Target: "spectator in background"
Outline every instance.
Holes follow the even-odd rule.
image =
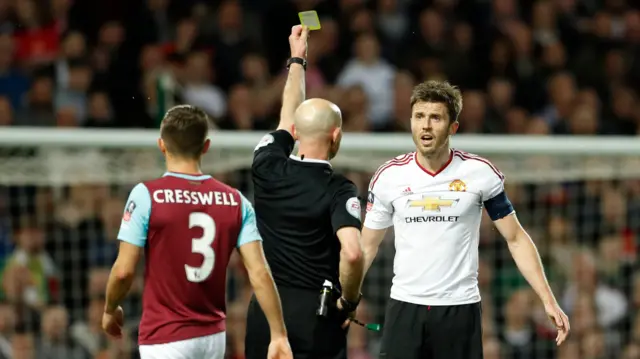
[[[385,46],[393,46],[403,40],[409,25],[408,18],[404,10],[405,5],[403,1],[399,0],[377,0],[377,25],[384,37]]]
[[[581,353],[581,349],[579,343],[574,340],[570,340],[558,349],[557,358],[560,359],[578,359],[582,358]]]
[[[411,109],[406,99],[411,97],[412,90],[415,85],[415,79],[411,73],[407,72],[400,72],[396,74],[394,81],[394,91],[392,117],[392,121],[389,125],[389,130],[403,132],[410,130]]]
[[[36,342],[33,333],[28,331],[20,330],[12,335],[11,340],[11,350],[12,354],[11,359],[33,359],[36,353],[35,344]]]
[[[232,87],[229,92],[229,96],[227,106],[227,115],[222,119],[216,122],[221,129],[251,130],[254,126],[255,116],[254,105],[255,107],[254,97],[249,87],[243,84],[239,84]]]
[[[552,76],[547,84],[550,100],[549,104],[540,115],[551,128],[555,128],[563,123],[569,118],[576,95],[576,88],[575,81],[572,75],[566,72],[562,72]]]
[[[68,82],[66,88],[57,90],[55,96],[55,109],[60,117],[60,112],[68,111],[72,111],[73,121],[76,125],[84,123],[87,115],[87,93],[90,88],[93,72],[89,64],[81,60],[68,63]]]
[[[563,306],[570,313],[572,313],[578,296],[593,296],[598,315],[598,324],[604,328],[610,328],[619,323],[626,316],[628,309],[628,305],[623,293],[603,283],[597,276],[596,260],[591,251],[586,250],[582,250],[575,253],[573,260],[573,268],[574,272],[570,283],[565,292],[563,300]]]
[[[58,306],[54,306],[46,309],[43,314],[42,320],[41,337],[38,344],[38,350],[37,359],[58,359],[62,358],[73,359],[89,359],[88,353],[81,350],[70,338],[68,332],[69,323],[68,312],[64,307]]]
[[[582,336],[580,345],[581,349],[582,357],[586,359],[597,359],[609,357],[617,357],[617,355],[612,352],[607,350],[605,339],[605,336],[603,330],[597,327],[595,327],[590,329]]]
[[[503,341],[507,344],[506,349],[510,356],[517,358],[536,358],[546,356],[543,350],[548,346],[541,346],[539,342],[541,338],[539,338],[533,325],[531,314],[529,310],[533,302],[532,294],[528,288],[515,291],[510,297],[504,309],[504,325],[501,334]]]
[[[105,200],[103,204],[103,211],[100,213],[99,224],[96,229],[96,238],[89,245],[89,250],[90,265],[93,267],[103,267],[108,266],[113,263],[117,255],[118,248],[117,235],[122,219],[122,209],[125,205],[124,201],[120,198],[116,197],[110,197]]]
[[[95,357],[95,359],[110,359],[114,358],[119,359],[127,359],[132,357],[134,353],[134,348],[135,346],[130,334],[127,330],[123,330],[123,337],[121,340],[113,341],[109,341],[105,349],[101,350]]]
[[[634,134],[634,130],[638,124],[633,115],[637,112],[636,103],[637,105],[637,95],[631,88],[624,86],[619,86],[612,91],[611,102],[612,102],[607,114],[608,120],[602,125],[606,126],[603,132],[604,134],[621,135],[627,135]]]
[[[547,223],[547,233],[548,243],[545,252],[545,257],[550,260],[549,269],[556,274],[556,279],[560,284],[564,285],[571,274],[572,263],[572,258],[578,249],[576,245],[575,230],[570,220],[561,215],[552,214]]]
[[[621,359],[631,359],[640,357],[640,345],[634,343],[630,343],[625,349],[622,355]]]
[[[36,67],[50,62],[55,58],[58,50],[59,40],[59,33],[54,24],[50,21],[51,17],[47,7],[42,8],[33,0],[17,1],[14,9],[14,13],[16,18],[16,31],[15,35],[16,47],[16,58],[22,63],[29,67]]]
[[[223,0],[217,8],[217,31],[213,42],[217,55],[214,61],[215,68],[222,70],[217,73],[219,83],[223,88],[227,88],[239,79],[240,74],[238,65],[253,46],[253,42],[247,34],[246,28],[256,28],[256,23],[245,25],[243,9],[238,1],[228,0]]]
[[[69,81],[70,63],[76,62],[86,57],[87,53],[87,47],[86,40],[83,34],[77,31],[73,31],[66,34],[62,40],[60,52],[58,58],[54,64],[55,77],[57,80],[57,88],[65,89],[69,87]]]
[[[345,119],[343,122],[343,130],[351,132],[364,132],[368,130],[371,125],[367,120],[367,114],[369,107],[369,101],[366,93],[362,86],[355,85],[343,90],[343,94],[339,102],[341,110]]]
[[[515,90],[513,84],[507,78],[492,78],[489,82],[487,88],[487,106],[488,104],[486,123],[488,133],[502,133],[504,130],[506,120],[507,112],[514,107],[514,98]]]
[[[27,308],[34,311],[41,311],[50,300],[56,300],[58,295],[58,285],[57,270],[52,259],[44,250],[44,231],[31,219],[26,219],[15,235],[17,247],[7,260],[3,270],[3,290],[5,295],[11,302],[23,304]]]
[[[343,88],[347,88],[354,85],[361,85],[366,94],[369,106],[368,111],[368,116],[372,129],[383,129],[388,123],[392,110],[394,70],[387,62],[380,57],[380,52],[378,40],[373,34],[362,34],[357,39],[354,46],[354,58],[346,65],[344,69],[338,77],[337,84]]]
[[[94,357],[105,349],[107,348],[107,339],[102,330],[101,323],[105,302],[103,298],[95,297],[91,299],[91,300],[86,311],[85,319],[78,321],[72,325],[70,331],[72,339],[85,351]]]
[[[502,350],[500,341],[495,338],[491,337],[484,341],[483,346],[483,357],[486,359],[499,359],[503,358],[502,354]]]
[[[464,106],[459,118],[460,130],[463,133],[480,133],[485,131],[487,125],[486,120],[486,101],[484,93],[480,91],[466,91],[463,96]]]
[[[54,85],[53,80],[49,75],[42,74],[34,76],[29,90],[25,96],[25,101],[24,105],[18,108],[15,121],[15,125],[20,126],[33,126],[50,127],[56,125],[54,114]]]
[[[224,94],[221,89],[212,84],[213,76],[210,66],[210,56],[205,52],[200,51],[189,54],[185,63],[184,82],[182,94],[185,101],[202,109],[215,119],[221,118],[226,113],[226,102]]]
[[[0,33],[0,94],[7,98],[10,102],[13,108],[19,108],[22,104],[24,94],[26,93],[29,87],[29,78],[12,67],[13,66],[15,51],[15,46],[14,39],[8,34],[4,33]]]
[[[115,127],[115,124],[113,116],[113,111],[111,107],[110,101],[107,93],[103,92],[94,92],[90,94],[89,93],[87,119],[84,125],[87,127],[91,127],[106,128]]]

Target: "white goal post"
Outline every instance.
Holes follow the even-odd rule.
[[[75,183],[129,184],[156,177],[163,172],[164,163],[156,145],[158,130],[57,129],[45,128],[0,128],[0,185],[61,185]],[[640,141],[633,137],[526,136],[458,135],[452,139],[455,148],[486,157],[505,173],[509,181],[530,183],[596,179],[640,178]],[[339,155],[332,162],[338,169],[371,172],[387,160],[400,154],[412,151],[413,145],[410,134],[349,134],[344,135]],[[265,132],[243,132],[211,131],[212,149],[203,162],[204,171],[212,173],[220,173],[249,168],[253,150]]]

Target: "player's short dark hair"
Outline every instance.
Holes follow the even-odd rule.
[[[167,151],[176,156],[192,159],[198,159],[201,155],[208,135],[209,125],[209,119],[206,113],[200,109],[196,107],[188,105],[180,105],[174,107],[167,111],[162,121],[160,129],[160,136],[165,144]]]
[[[436,81],[432,80],[421,83],[414,87],[410,102],[412,108],[416,103],[421,102],[444,103],[447,108],[451,122],[457,121],[463,105],[462,95],[459,89],[446,81]]]

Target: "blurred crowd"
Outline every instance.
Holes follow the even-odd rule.
[[[640,2],[620,0],[302,0],[293,1],[235,0],[0,0],[0,126],[95,127],[109,128],[156,127],[167,102],[190,103],[207,111],[217,129],[266,130],[275,126],[286,73],[287,37],[299,11],[314,9],[321,15],[322,31],[312,32],[308,57],[307,96],[329,98],[342,108],[345,131],[408,131],[410,112],[408,101],[413,85],[427,79],[448,79],[464,91],[464,107],[460,120],[462,133],[613,135],[637,135],[640,131]],[[640,276],[636,263],[637,235],[640,230],[640,180],[536,185],[510,184],[507,190],[521,219],[537,243],[556,293],[572,322],[571,340],[558,350],[553,343],[554,331],[488,220],[482,223],[480,284],[483,291],[485,358],[640,359]],[[106,279],[117,250],[116,236],[129,187],[94,185],[51,187],[6,186],[0,188],[0,358],[134,358],[142,279],[136,282],[126,305],[128,337],[120,342],[107,341],[100,329]],[[229,271],[228,358],[243,359],[244,318],[250,290],[241,263],[235,258]],[[365,284],[365,302],[358,311],[362,320],[382,322],[392,274],[393,242],[391,233]],[[376,358],[378,337],[354,326],[350,332],[350,359]],[[230,173],[220,178],[250,194],[246,173]],[[365,191],[370,174],[352,172],[347,174]]]
[[[465,109],[460,120],[463,133],[596,134],[636,134],[640,113],[637,102],[640,79],[640,17],[638,1],[612,0],[300,0],[291,1],[227,0],[138,0],[82,1],[62,0],[3,0],[0,4],[0,125],[30,126],[155,127],[167,97],[200,106],[210,114],[216,126],[223,129],[271,129],[277,120],[280,96],[285,77],[284,63],[288,55],[287,36],[299,10],[316,9],[322,18],[322,30],[311,34],[307,77],[308,97],[324,97],[339,103],[345,115],[346,131],[406,131],[409,117],[408,98],[414,83],[427,79],[447,79],[464,89]],[[171,79],[174,87],[157,79]]]

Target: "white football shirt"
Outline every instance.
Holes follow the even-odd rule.
[[[369,187],[367,210],[364,226],[371,229],[383,229],[394,226],[396,252],[394,262],[394,276],[391,291],[391,299],[422,305],[459,305],[479,302],[481,298],[478,286],[478,257],[479,231],[484,202],[504,192],[504,175],[487,160],[472,154],[453,149],[449,160],[436,174],[424,169],[417,161],[415,152],[399,156],[387,162],[379,168],[372,178]]]

